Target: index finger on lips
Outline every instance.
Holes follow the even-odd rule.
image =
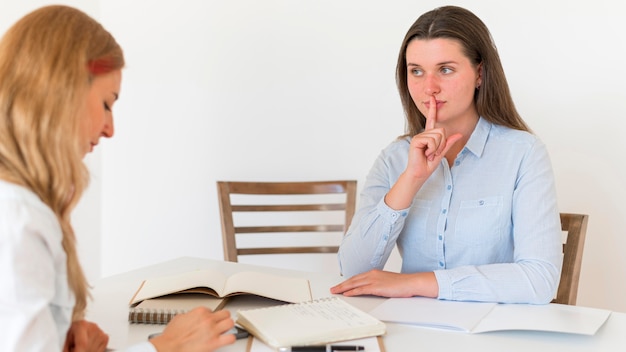
[[[437,113],[436,100],[436,99],[434,95],[430,97],[428,115],[426,118],[426,123],[425,130],[430,130],[435,128],[436,118]]]

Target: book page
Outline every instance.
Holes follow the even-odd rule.
[[[131,300],[129,305],[133,306],[146,299],[154,298],[176,293],[201,293],[223,298],[228,296],[247,293],[291,303],[307,301],[312,299],[309,279],[288,277],[256,272],[242,272],[236,273],[227,278],[224,274],[214,269],[202,269],[168,276],[152,278],[144,281]]]
[[[131,306],[145,299],[157,297],[179,292],[187,289],[199,287],[205,287],[205,292],[216,296],[222,296],[223,289],[225,284],[225,276],[218,271],[209,269],[191,271],[173,275],[148,279],[144,281],[142,285],[130,302]]]
[[[286,302],[293,303],[308,301],[312,299],[309,281],[306,279],[273,275],[259,272],[239,272],[229,276],[223,294],[228,295],[242,293],[249,293]]]
[[[184,293],[186,294],[175,294],[162,297],[147,299],[138,304],[135,309],[172,311],[181,312],[187,312],[199,306],[203,306],[212,310],[213,311],[219,310],[225,302],[225,299],[202,294]]]
[[[419,325],[429,327],[439,328],[469,332],[498,304],[494,303],[468,302],[438,300],[433,298],[419,297],[412,297],[410,298],[390,298],[372,310],[371,309],[370,314],[383,321],[399,323]]]
[[[238,312],[237,323],[270,346],[279,347],[302,345],[324,344],[333,342],[382,335],[387,330],[384,324],[370,315],[356,308],[338,297],[327,298],[298,304],[289,304],[267,308],[254,309]]]

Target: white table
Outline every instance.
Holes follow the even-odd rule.
[[[613,312],[607,321],[594,336],[540,332],[518,331],[507,331],[473,334],[398,324],[387,324],[387,333],[384,337],[386,352],[427,351],[449,351],[478,352],[499,351],[516,352],[565,351],[569,352],[586,351],[626,351],[626,314]],[[163,330],[164,325],[128,324],[128,302],[143,279],[203,268],[216,267],[226,273],[244,270],[255,270],[284,275],[309,278],[314,299],[330,296],[329,287],[342,281],[342,277],[321,273],[313,273],[287,270],[197,258],[185,257],[102,279],[96,282],[92,292],[94,300],[90,304],[86,319],[96,322],[110,337],[109,348],[116,350],[147,339],[148,335]],[[269,305],[273,301],[253,296],[239,296],[230,299],[225,308],[230,310],[234,317],[237,310]],[[384,298],[372,297],[344,297],[347,301],[363,310],[368,311],[383,302]],[[245,351],[245,338],[220,350],[224,352]]]

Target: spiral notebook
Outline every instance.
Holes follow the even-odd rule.
[[[335,296],[311,301],[270,307],[238,311],[237,324],[241,326],[254,336],[273,348],[296,346],[317,345],[383,335],[386,331],[385,323],[351,305],[341,298]]]
[[[129,308],[128,322],[133,323],[158,324],[167,324],[172,318],[178,314],[185,313],[197,307],[203,306],[215,311],[221,309],[226,302],[226,299],[209,296],[205,294],[191,293],[186,293],[182,294],[177,294],[144,300],[136,306]]]

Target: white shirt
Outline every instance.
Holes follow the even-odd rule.
[[[39,351],[62,350],[71,321],[75,298],[69,287],[67,277],[66,254],[62,246],[62,231],[55,215],[34,193],[23,187],[0,180],[0,330],[2,334],[0,341],[0,351]],[[156,351],[148,341],[133,347],[132,351]]]

